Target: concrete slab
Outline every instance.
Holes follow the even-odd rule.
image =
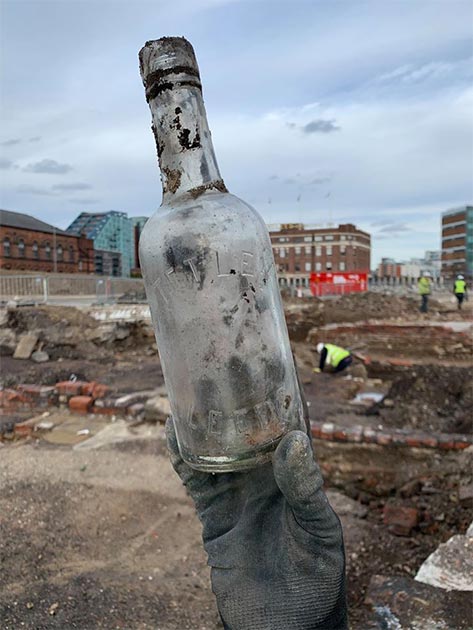
[[[469,591],[473,591],[473,538],[469,536],[455,535],[450,538],[446,543],[440,545],[425,561],[421,566],[415,578],[416,581],[438,587],[446,590]]]
[[[34,333],[27,333],[29,334],[22,335],[19,340],[13,356],[14,359],[21,359],[25,360],[30,358],[38,341],[38,335]]]

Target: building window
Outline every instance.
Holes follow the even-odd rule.
[[[62,262],[63,260],[63,248],[61,244],[60,243],[57,247],[57,261]]]
[[[300,264],[296,264],[295,267],[295,272],[300,272],[301,270]]]
[[[113,257],[112,262],[112,275],[115,276],[119,276],[120,274],[120,258],[118,257]]]
[[[346,253],[346,246],[342,245],[344,246],[340,246],[340,253],[341,255],[345,255]]]
[[[32,250],[33,258],[35,259],[39,259],[39,250],[38,243],[35,241],[34,241],[32,246]]]
[[[310,262],[306,262],[305,265],[305,271],[311,271],[311,264]]]
[[[280,247],[279,254],[281,258],[284,258],[286,254],[285,249],[283,246],[281,249]]]
[[[327,256],[331,256],[332,254],[332,246],[330,245],[331,246],[326,246],[326,254]]]
[[[344,241],[345,239],[346,241],[346,237],[345,235],[341,235],[340,238],[340,240]]]
[[[72,245],[70,245],[69,248],[69,260],[71,263],[75,262],[75,258],[74,249]]]
[[[321,263],[319,262],[317,262],[315,266],[316,270],[317,271],[321,271]]]
[[[95,256],[94,267],[95,265],[95,271],[98,275],[103,273],[103,265],[104,263],[102,254],[96,253]]]
[[[310,255],[311,253],[311,247],[306,245],[305,250],[306,255]]]
[[[47,242],[45,245],[45,256],[46,260],[51,260],[51,247],[49,243]]]
[[[334,236],[332,235],[326,235],[325,238],[326,241],[330,241],[334,240]]]
[[[327,271],[332,270],[332,262],[327,262],[326,265],[326,269]]]
[[[304,238],[304,242],[312,242],[312,237],[310,236],[305,236]]]
[[[25,256],[25,244],[23,239],[20,239],[18,243],[18,254],[20,258],[24,258]]]
[[[301,248],[300,246],[296,246],[295,249],[295,254],[300,255],[301,253]]]
[[[5,257],[10,257],[11,255],[11,246],[10,239],[7,237],[5,237],[3,243],[3,253]]]
[[[322,250],[321,246],[317,246],[316,249],[316,256],[321,256],[321,250]]]
[[[323,237],[321,236],[314,236],[314,241],[322,241],[323,239]]]
[[[341,271],[345,271],[345,261],[344,263],[343,261],[339,263],[339,270]]]

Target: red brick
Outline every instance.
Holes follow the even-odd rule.
[[[364,429],[363,434],[363,442],[368,443],[376,443],[377,441],[377,435],[376,431],[369,427]]]
[[[456,440],[455,442],[454,440],[454,449],[459,450],[465,449],[466,448],[470,446],[470,442],[466,441],[460,441]]]
[[[413,433],[406,435],[406,442],[407,446],[412,447],[419,448],[423,446],[423,435],[414,433]]]
[[[69,406],[70,410],[76,413],[88,413],[93,401],[92,397],[88,396],[75,396],[70,398],[69,402]]]
[[[432,448],[436,448],[438,445],[438,439],[435,437],[431,435],[426,434],[423,438],[422,441],[422,445],[425,447]]]
[[[29,407],[31,406],[30,402],[26,396],[22,393],[11,389],[5,389],[0,391],[0,407],[8,409],[25,407]]]
[[[393,505],[385,505],[383,513],[383,522],[393,534],[401,536],[408,536],[412,530],[417,525],[419,517],[418,511],[414,508],[409,508]]]
[[[389,364],[394,366],[411,367],[414,365],[413,361],[412,361],[408,359],[395,358],[391,358],[388,362]]]
[[[318,423],[312,423],[311,426],[311,431],[312,437],[316,438],[320,438],[321,436],[321,425]]]
[[[438,445],[440,449],[445,450],[451,450],[455,449],[455,444],[454,440],[453,440],[447,436],[448,437],[443,437],[439,439]]]
[[[95,382],[91,382],[83,385],[81,393],[84,395],[88,395],[93,397],[95,399],[102,398],[108,393],[110,388],[108,386]]]
[[[345,432],[347,441],[352,442],[358,443],[362,441],[363,431],[363,427],[358,425],[359,426],[348,427],[346,428],[344,432]]]
[[[391,444],[393,439],[392,434],[387,432],[378,432],[376,438],[376,443],[383,446]]]
[[[333,434],[333,438],[336,440],[341,441],[347,441],[347,434],[346,430],[340,427],[338,427],[334,430]]]
[[[14,425],[14,433],[19,436],[24,437],[30,436],[33,430],[33,426],[31,424],[23,423],[18,423]]]
[[[57,393],[61,395],[78,396],[82,394],[82,390],[84,386],[88,385],[88,382],[78,381],[65,381],[56,383],[56,389]]]
[[[391,435],[392,439],[392,444],[395,445],[399,446],[403,446],[407,445],[408,433],[401,431],[393,431]]]
[[[334,432],[335,428],[334,424],[330,422],[325,422],[327,423],[322,423],[321,428],[321,436],[319,436],[323,439],[329,439],[327,440],[333,439]]]

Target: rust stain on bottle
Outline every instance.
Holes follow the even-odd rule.
[[[170,169],[166,167],[163,167],[163,171],[166,177],[164,184],[164,191],[167,192],[175,193],[179,188],[181,180],[181,172],[176,169]]]
[[[205,184],[201,185],[190,190],[189,193],[194,200],[203,194],[208,190],[214,189],[224,193],[229,191],[222,180],[215,180]]]

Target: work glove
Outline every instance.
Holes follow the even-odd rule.
[[[323,480],[312,450],[311,439],[302,431],[293,431],[284,436],[273,455],[273,461],[247,472],[210,474],[194,470],[183,461],[179,453],[172,418],[167,423],[168,446],[172,463],[194,502],[203,527],[203,540],[211,571],[212,588],[217,600],[218,608],[225,630],[344,630],[348,628],[345,594],[345,559],[341,526],[322,489]]]

